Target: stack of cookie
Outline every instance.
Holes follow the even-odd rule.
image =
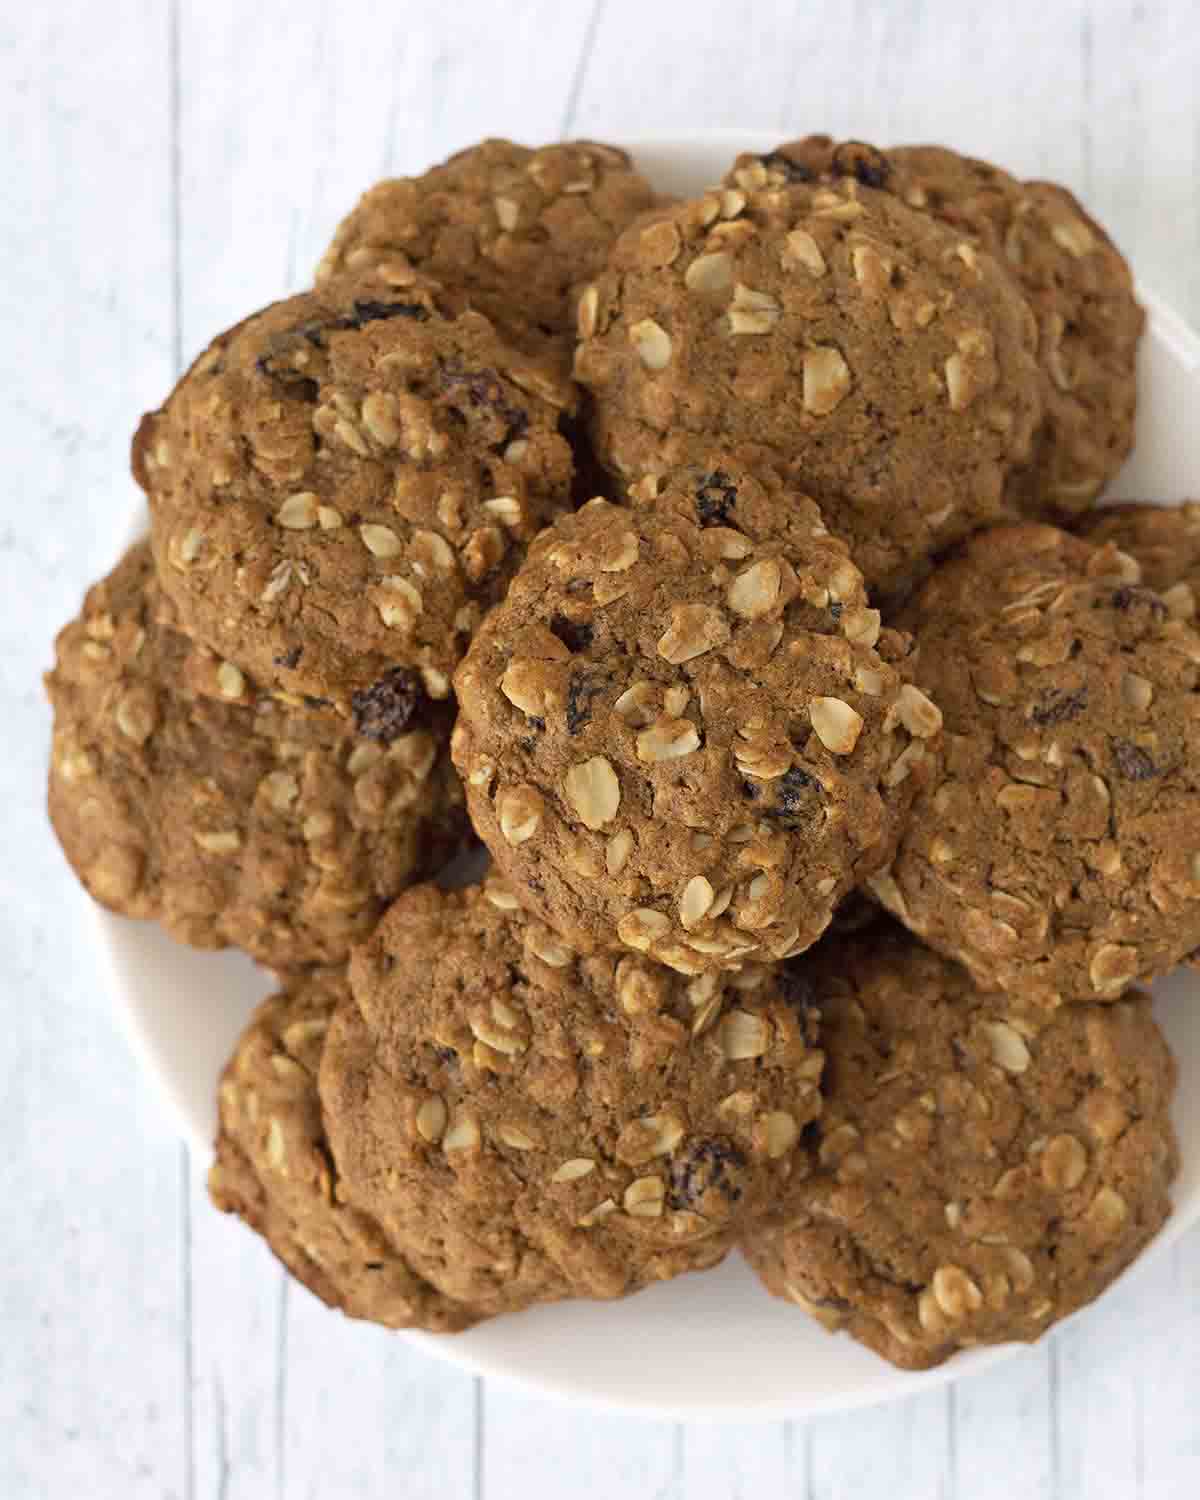
[[[225,1069],[212,1193],[330,1305],[389,1326],[450,1330],[553,1299],[621,1296],[743,1249],[771,1291],[911,1368],[981,1342],[1034,1337],[1105,1288],[1165,1221],[1177,1154],[1169,1117],[1175,1067],[1138,983],[1200,948],[1200,640],[1194,628],[1200,529],[1193,507],[1090,509],[1132,445],[1140,313],[1121,255],[1069,194],[937,148],[878,149],[813,137],[734,162],[722,183],[693,201],[662,201],[619,150],[587,142],[532,150],[489,140],[423,175],[374,187],[340,227],[311,290],[252,315],[211,344],[134,437],[133,469],[150,502],[151,528],[58,638],[49,809],[69,861],[96,900],[201,946],[238,945],[280,976]],[[476,836],[492,858],[480,883],[452,891],[437,875]]]

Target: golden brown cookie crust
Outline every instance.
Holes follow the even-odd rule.
[[[1011,514],[1004,492],[1009,473],[1028,462],[1041,407],[1034,355],[1036,331],[1030,309],[1005,272],[975,244],[885,192],[852,181],[724,189],[643,219],[616,241],[607,271],[580,295],[576,375],[596,396],[593,431],[602,459],[630,480],[656,468],[661,441],[681,432],[729,445],[762,444],[821,506],[830,528],[845,538],[870,587],[891,590],[928,554]]]
[[[466,294],[472,304],[518,341],[548,338],[568,352],[574,323],[571,289],[599,272],[614,238],[657,199],[651,187],[634,169],[628,153],[602,143],[575,141],[533,149],[492,138],[463,151],[418,177],[388,180],[371,187],[340,226],[317,270],[317,285],[343,272],[371,273],[403,285],[411,269],[423,270]]]
[[[155,556],[163,588],[176,604],[182,626],[271,685],[328,698],[344,708],[396,666],[415,669],[431,698],[448,697],[450,677],[481,612],[500,596],[527,542],[569,499],[572,462],[558,419],[574,398],[569,385],[544,361],[512,351],[478,312],[459,314],[433,284],[413,277],[405,287],[341,281],[273,305],[216,339],[180,382],[163,409],[144,418],[134,443],[134,470],[150,501]]]
[[[641,503],[630,511],[597,499],[538,537],[506,600],[487,618],[455,680],[461,709],[452,744],[476,829],[527,904],[581,950],[626,945],[686,973],[736,966],[749,957],[782,958],[816,941],[843,895],[887,859],[941,721],[936,708],[879,654],[880,625],[843,543],[829,535],[811,501],[731,460],[638,487]]]
[[[1009,1013],[1005,996],[977,991],[966,973],[888,923],[823,945],[794,964],[820,1014],[827,1061],[816,1173],[793,1188],[783,1213],[745,1238],[744,1250],[770,1290],[906,1368],[934,1366],[964,1347],[1013,1339],[1030,1340],[1101,1293],[1147,1244],[1170,1213],[1168,1189],[1179,1162],[1169,1114],[1176,1070],[1145,995],[1133,993],[1110,1005],[1068,1006],[1043,1029]]]
[[[426,877],[447,859],[464,836],[462,794],[448,759],[449,715],[415,690],[407,698],[395,692],[365,723],[382,737],[362,738],[331,711],[261,692],[239,667],[190,642],[174,628],[172,611],[157,585],[148,543],[134,546],[109,577],[90,590],[80,616],[60,633],[47,686],[55,716],[48,791],[51,820],[67,858],[93,897],[119,914],[160,920],[175,939],[205,948],[235,944],[271,966],[336,961],[370,928],[388,901],[413,879]]]
[[[814,136],[785,144],[763,157],[742,156],[728,177],[731,184],[752,191],[797,180],[854,180],[893,193],[909,206],[929,214],[991,254],[1008,271],[1030,303],[1038,324],[1038,352],[1045,420],[1037,439],[1032,472],[1014,477],[1012,500],[1022,513],[1067,522],[1087,510],[1119,468],[1133,446],[1136,411],[1136,354],[1146,317],[1135,296],[1130,268],[1107,234],[1064,187],[1044,182],[1021,182],[998,167],[939,146],[900,146],[883,151],[857,142],[836,143],[829,136]]]
[[[1134,558],[1141,568],[1142,583],[1160,593],[1172,616],[1194,622],[1200,597],[1200,501],[1186,501],[1177,505],[1127,503],[1104,507],[1083,519],[1077,531],[1095,545],[1109,543]]]
[[[243,1034],[220,1082],[216,1159],[209,1175],[209,1193],[217,1209],[238,1215],[265,1240],[287,1269],[327,1305],[359,1318],[394,1328],[418,1327],[439,1332],[459,1331],[478,1320],[473,1309],[444,1297],[415,1273],[371,1220],[339,1200],[337,1174],[327,1144],[316,1080],[334,1008],[348,995],[344,970],[313,971],[262,1003]]]
[[[338,1009],[323,1058],[320,1088],[343,1197],[375,1219],[421,1276],[455,1299],[492,1314],[569,1296],[612,1297],[720,1261],[749,1216],[762,1213],[809,1164],[800,1134],[819,1109],[820,1062],[810,1014],[767,968],[687,981],[634,955],[577,956],[538,920],[522,912],[510,888],[493,878],[482,887],[452,893],[417,887],[394,905],[350,965],[355,1001]]]
[[[1029,525],[983,534],[934,575],[913,603],[907,620],[919,639],[918,679],[945,714],[945,757],[917,797],[894,864],[870,883],[881,901],[934,948],[964,963],[982,986],[1011,990],[1015,1003],[1053,1007],[1063,1001],[1116,999],[1131,981],[1165,973],[1200,943],[1200,692],[1200,638],[1186,621],[1173,618],[1159,595],[1139,585],[1137,563],[1111,547],[1099,549],[1053,528]]]

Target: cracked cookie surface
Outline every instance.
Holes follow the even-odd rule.
[[[1041,416],[1033,314],[1007,274],[972,242],[884,191],[853,181],[726,189],[647,216],[617,239],[606,272],[579,295],[576,376],[596,397],[592,423],[597,451],[608,466],[632,481],[678,460],[671,445],[697,437],[731,446],[758,444],[820,505],[830,528],[845,538],[870,587],[894,591],[926,557],[991,522],[1013,517],[1005,492],[1010,472],[1030,460],[1032,436]]]
[[[1013,277],[1037,318],[1044,423],[1036,438],[1032,472],[1015,476],[1013,500],[1020,512],[1068,521],[1091,505],[1132,449],[1136,414],[1136,354],[1146,317],[1135,297],[1130,267],[1104,230],[1065,188],[1049,182],[1019,181],[1000,168],[940,146],[901,146],[881,151],[857,142],[836,143],[828,136],[814,136],[782,145],[764,156],[741,156],[729,176],[730,185],[757,191],[799,180],[855,180],[892,192],[906,204],[935,218],[992,255]]]
[[[370,1218],[339,1200],[337,1174],[329,1150],[318,1096],[318,1073],[328,1028],[337,1004],[348,996],[344,970],[315,971],[264,1002],[256,1011],[223,1074],[218,1093],[219,1127],[208,1183],[211,1199],[219,1210],[238,1215],[265,1240],[284,1266],[328,1306],[387,1327],[453,1332],[469,1326],[480,1317],[470,1306],[446,1298],[416,1273]]]
[[[476,829],[527,904],[582,950],[626,945],[686,973],[736,966],[748,957],[781,958],[816,941],[843,895],[888,859],[941,721],[937,710],[885,656],[905,664],[908,639],[884,632],[843,543],[828,534],[812,501],[730,460],[711,469],[687,468],[639,490],[643,503],[627,510],[596,499],[537,538],[505,601],[487,618],[455,680],[461,711],[451,744]]]
[[[110,576],[90,590],[80,616],[60,633],[47,687],[54,713],[48,804],[56,834],[73,869],[95,899],[122,915],[160,920],[174,938],[204,948],[234,944],[274,967],[341,959],[403,886],[436,870],[460,843],[466,827],[462,796],[448,756],[449,714],[415,690],[405,699],[394,682],[390,717],[375,715],[376,739],[357,736],[331,711],[259,692],[238,666],[194,645],[174,628],[173,612],[157,586],[148,543],[133,546]]]
[[[945,751],[936,773],[918,793],[893,866],[869,882],[877,897],[930,945],[965,964],[981,985],[1012,990],[1015,1003],[1054,1006],[1063,1001],[1117,998],[1130,981],[1162,975],[1200,944],[1200,637],[1139,581],[1137,562],[1110,545],[1100,548],[1050,527],[1030,524],[983,534],[930,578],[904,620],[919,642],[917,681],[936,698],[945,716]]]
[[[573,399],[569,384],[544,361],[514,352],[478,312],[451,313],[450,303],[434,285],[413,276],[405,286],[341,281],[270,306],[216,339],[182,379],[162,409],[145,417],[134,441],[134,473],[149,496],[154,550],[162,585],[177,606],[182,627],[243,665],[265,684],[325,697],[345,707],[399,666],[416,671],[428,696],[446,698],[451,675],[481,612],[500,596],[528,540],[568,502],[573,462],[558,420]]]
[[[1179,1162],[1169,1113],[1176,1069],[1145,995],[1133,993],[1112,1004],[1069,1006],[1042,1028],[1009,1013],[1007,995],[981,993],[966,973],[888,922],[823,945],[791,965],[820,1015],[826,1063],[816,1171],[790,1191],[784,1211],[744,1239],[743,1250],[770,1290],[906,1368],[926,1368],[976,1344],[1031,1339],[1098,1295],[1144,1248],[1170,1213],[1168,1189]]]
[[[464,293],[476,307],[518,341],[548,336],[568,355],[573,326],[572,287],[598,273],[617,234],[658,199],[624,150],[583,140],[532,149],[496,138],[470,147],[418,177],[386,180],[370,188],[340,226],[317,271],[317,285],[342,271],[370,273],[402,283],[411,268],[424,270]]]
[[[372,1217],[421,1277],[477,1313],[498,1313],[570,1296],[610,1298],[721,1260],[749,1216],[762,1213],[809,1164],[801,1133],[819,1110],[820,1061],[811,1014],[769,969],[751,967],[734,976],[685,980],[634,955],[577,956],[540,921],[522,912],[508,886],[493,877],[483,886],[449,894],[426,885],[404,894],[351,961],[353,1001],[338,1008],[321,1066],[320,1090],[342,1198]]]

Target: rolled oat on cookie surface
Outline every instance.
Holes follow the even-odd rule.
[[[540,536],[505,600],[485,621],[455,681],[461,711],[452,744],[476,829],[525,903],[584,951],[624,945],[689,974],[800,952],[823,932],[842,897],[891,856],[909,803],[938,741],[940,714],[907,679],[907,638],[883,631],[843,543],[828,533],[813,503],[776,479],[712,455],[715,467],[681,468],[632,510],[596,499]]]
[[[1028,524],[982,534],[934,574],[904,616],[918,641],[916,680],[939,702],[945,718],[945,754],[917,796],[893,866],[868,882],[878,899],[930,945],[965,964],[982,986],[1012,991],[1015,1004],[1053,1007],[1065,1001],[1117,999],[1129,983],[1165,973],[1200,944],[1200,635],[1139,581],[1138,563],[1109,544],[1100,548],[1051,527]]]
[[[600,458],[631,482],[675,459],[671,444],[697,438],[728,447],[756,443],[820,506],[831,529],[845,539],[870,588],[890,592],[924,559],[987,524],[1014,517],[1006,489],[1011,474],[1029,463],[1042,414],[1034,314],[1008,274],[973,242],[882,190],[852,180],[722,189],[646,216],[617,239],[606,271],[580,294],[576,376],[593,393],[592,429]]]
[[[344,969],[311,971],[259,1005],[222,1076],[218,1094],[219,1128],[208,1183],[211,1200],[220,1211],[236,1214],[264,1239],[288,1271],[326,1304],[351,1316],[395,1328],[416,1327],[439,1332],[460,1331],[487,1314],[444,1295],[419,1274],[373,1220],[343,1201],[321,1110],[317,1081],[326,1035],[335,1011],[348,994]]]
[[[79,617],[60,632],[46,684],[54,715],[48,810],[68,862],[93,897],[118,914],[158,920],[178,940],[201,947],[239,946],[273,968],[344,959],[353,941],[366,935],[389,900],[408,884],[433,874],[461,843],[467,828],[461,788],[448,760],[450,713],[421,694],[419,681],[393,676],[387,699],[355,725],[327,708],[261,689],[239,666],[183,636],[155,578],[149,544],[134,545],[109,576],[90,590]]]
[[[265,684],[325,698],[345,709],[397,667],[411,669],[434,700],[449,696],[451,675],[482,612],[501,596],[529,539],[570,501],[572,458],[559,421],[576,398],[572,386],[544,359],[514,351],[480,313],[457,311],[453,297],[415,275],[403,288],[343,279],[273,305],[217,338],[184,376],[162,409],[145,417],[134,441],[134,472],[149,497],[155,557],[162,586],[178,608],[181,627],[238,662]]]
[[[1161,594],[1172,616],[1194,622],[1200,590],[1200,502],[1192,500],[1177,504],[1123,503],[1105,507],[1089,514],[1077,525],[1078,534],[1097,545],[1110,543],[1135,559],[1141,570],[1141,583]]]
[[[929,215],[995,258],[1028,300],[1038,324],[1037,357],[1045,419],[1036,437],[1032,467],[1012,475],[1011,500],[1021,514],[1069,523],[1093,504],[1133,448],[1136,412],[1136,356],[1146,317],[1136,298],[1130,267],[1108,235],[1065,187],[1044,181],[1021,182],[999,167],[940,146],[877,147],[817,135],[784,144],[763,156],[742,155],[726,180],[747,190],[778,189],[794,181],[854,182],[890,192],[911,207]]]
[[[616,1298],[680,1273],[717,1264],[749,1218],[765,1211],[810,1164],[802,1133],[821,1108],[817,1085],[822,1063],[812,1015],[775,971],[759,966],[689,981],[636,955],[581,956],[519,906],[509,886],[492,876],[483,886],[452,893],[421,886],[395,904],[350,964],[353,999],[338,1007],[319,1076],[322,1104],[342,1198],[373,1219],[416,1271],[445,1295],[483,1315],[573,1296]]]
[[[826,1064],[815,1173],[796,1184],[774,1218],[748,1232],[742,1247],[769,1290],[905,1368],[924,1369],[977,1344],[1033,1339],[1101,1293],[1153,1238],[1170,1213],[1169,1187],[1179,1165],[1169,1113],[1177,1072],[1146,995],[1134,990],[1110,1004],[1067,1006],[1046,1022],[1012,1014],[1007,995],[980,991],[963,968],[937,955],[886,919],[873,928],[826,942],[791,965],[819,1016]]]
[[[574,323],[573,288],[598,273],[617,234],[659,199],[623,149],[580,140],[532,148],[492,138],[464,150],[418,176],[386,180],[368,190],[340,226],[316,273],[318,286],[339,274],[368,272],[403,286],[412,269],[426,272],[454,287],[517,343],[548,343],[569,358]]]

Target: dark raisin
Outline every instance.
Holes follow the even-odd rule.
[[[256,359],[256,370],[262,375],[275,382],[284,386],[288,395],[307,402],[315,403],[319,396],[319,385],[317,381],[287,367],[277,368],[275,362],[277,356],[265,355]]]
[[[585,650],[592,645],[594,635],[592,627],[585,622],[575,621],[560,613],[556,613],[550,618],[549,627],[552,633],[574,654]]]
[[[1146,750],[1125,739],[1112,738],[1111,743],[1112,753],[1118,769],[1125,779],[1135,782],[1142,782],[1155,778],[1160,774],[1160,770]]]
[[[287,652],[273,658],[274,665],[288,670],[293,669],[299,664],[303,653],[303,647],[297,646]]]
[[[428,309],[421,304],[400,301],[390,302],[367,299],[356,299],[353,304],[353,318],[337,319],[333,327],[359,328],[371,322],[399,317],[421,322],[427,321],[430,315]]]
[[[736,1180],[736,1173],[746,1166],[746,1158],[739,1148],[724,1139],[702,1138],[693,1142],[672,1161],[669,1175],[668,1202],[672,1209],[687,1209],[701,1201],[710,1190],[717,1190],[731,1203],[739,1201],[743,1189]]]
[[[730,513],[737,501],[737,489],[730,475],[722,470],[716,470],[703,477],[696,491],[696,509],[701,525],[727,525]]]
[[[594,678],[574,671],[569,678],[565,714],[568,733],[573,736],[591,720],[592,713],[591,700],[603,691],[603,685]]]
[[[438,1061],[445,1066],[457,1063],[458,1057],[454,1049],[436,1043],[428,1043],[429,1047]]]
[[[774,170],[782,172],[788,182],[795,183],[812,182],[815,178],[815,174],[811,168],[779,151],[774,151],[758,158],[767,171]]]
[[[508,407],[506,411],[507,428],[498,447],[505,448],[511,443],[524,436],[528,428],[529,419],[527,413],[518,409]]]
[[[537,716],[528,716],[527,723],[538,732],[544,732],[545,728],[545,722],[544,718]]]
[[[776,981],[781,998],[802,1018],[806,1041],[811,1045],[818,1041],[820,1013],[815,990],[807,973],[807,967],[802,958],[787,961],[777,970]]]
[[[1049,726],[1072,720],[1084,711],[1088,704],[1088,692],[1085,686],[1071,693],[1049,690],[1043,694],[1041,702],[1030,709],[1029,716],[1032,721],[1040,726]]]
[[[275,361],[287,354],[301,338],[316,349],[324,349],[327,334],[331,332],[360,329],[370,322],[399,317],[420,321],[426,321],[430,315],[427,309],[419,303],[355,299],[351,313],[326,320],[312,319],[269,338],[270,351],[256,360],[256,369],[262,374],[295,388],[303,393],[306,399],[315,401],[319,393],[317,382],[286,366],[277,369]]]
[[[743,796],[752,801],[757,800],[761,794],[761,789],[753,783],[743,778],[742,782]]]
[[[891,171],[890,163],[884,154],[875,148],[862,142],[848,141],[840,144],[835,148],[832,158],[832,171],[835,176],[853,177],[865,186],[880,189],[886,185]]]
[[[505,435],[496,446],[502,448],[526,431],[528,424],[528,414],[519,407],[512,405],[506,398],[503,382],[497,372],[491,369],[468,370],[455,360],[443,363],[440,374],[443,385],[450,392],[463,391],[472,407],[493,411],[505,424]]]
[[[1136,586],[1123,585],[1112,592],[1109,599],[1110,606],[1119,612],[1126,612],[1135,606],[1148,609],[1157,618],[1164,618],[1167,612],[1166,606],[1160,597],[1150,589]]]
[[[828,607],[828,612],[835,623],[839,622],[842,616],[844,609],[843,603],[839,601],[832,601]]]
[[[775,791],[775,803],[768,811],[768,815],[787,820],[793,820],[804,814],[812,814],[820,809],[823,798],[824,788],[820,780],[798,766],[793,766],[773,783]]]
[[[398,667],[392,669],[370,687],[354,692],[351,703],[356,732],[366,737],[388,743],[408,728],[424,698],[419,676],[409,668]]]

